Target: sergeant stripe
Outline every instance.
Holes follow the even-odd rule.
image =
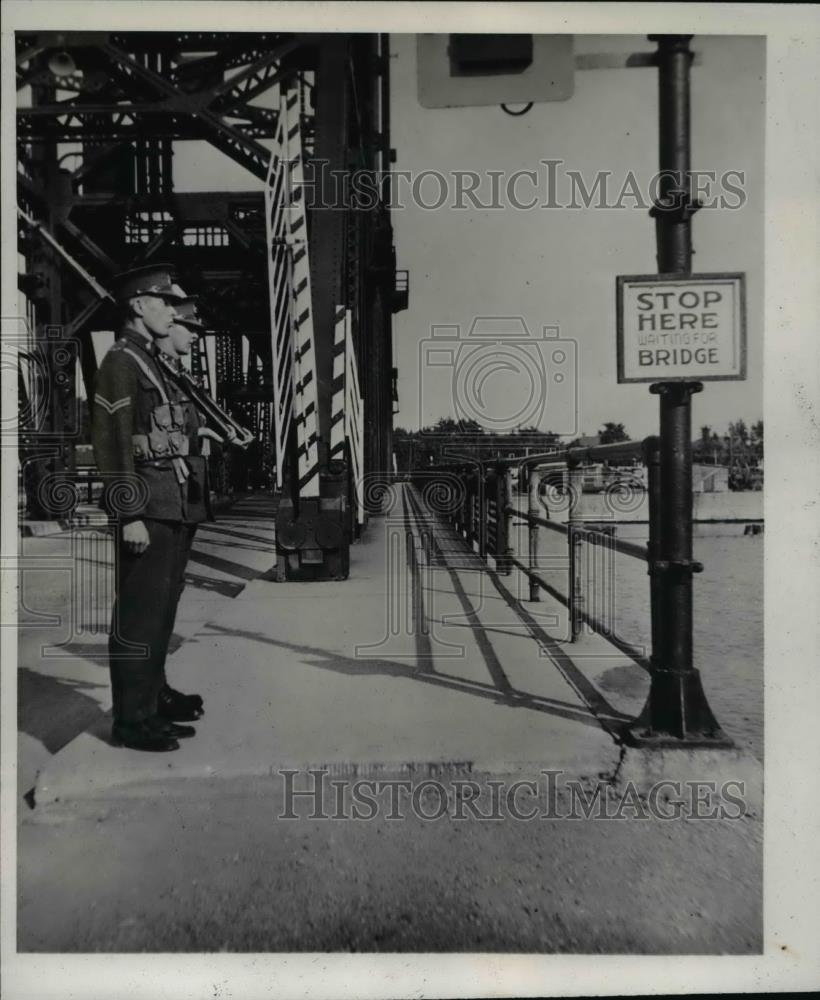
[[[94,402],[111,415],[132,404],[130,397],[124,397],[116,401],[112,402],[108,400],[100,394],[96,393],[94,398]]]

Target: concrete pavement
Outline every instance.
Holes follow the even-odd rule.
[[[33,809],[20,805],[18,947],[30,951],[248,951],[313,950],[753,953],[761,948],[762,827],[756,798],[742,818],[676,819],[634,815],[634,791],[662,778],[744,780],[759,788],[759,769],[737,755],[626,754],[613,735],[618,724],[641,707],[649,682],[641,667],[596,635],[568,645],[564,606],[547,595],[537,605],[520,602],[525,583],[517,574],[499,578],[427,509],[407,485],[351,550],[351,578],[345,583],[275,583],[265,578],[273,563],[271,510],[263,501],[245,501],[200,534],[167,671],[174,686],[204,694],[207,713],[177,753],[150,755],[108,746],[107,675],[103,659],[32,660],[22,668],[57,684],[51,727],[43,710],[38,731],[27,708],[28,738],[41,748]],[[284,819],[289,807],[283,770],[321,768],[348,793],[362,778],[405,783],[401,822],[391,821],[385,801],[371,821],[334,822],[309,814],[316,796],[297,802],[298,821]],[[539,778],[544,768],[562,772],[556,815],[545,815],[540,791],[507,798],[503,823],[487,816],[488,801],[457,817],[463,781],[487,790]],[[572,778],[584,792],[610,787],[617,802],[631,802],[623,817],[573,816]],[[52,723],[69,690],[95,706],[89,726],[62,745]],[[431,801],[415,796],[434,777],[448,798],[445,818],[425,819]],[[106,621],[105,589],[100,585],[86,624]],[[42,602],[28,602],[30,618],[50,612]],[[535,815],[522,822],[509,803]],[[37,735],[52,739],[50,754]]]
[[[91,512],[80,526],[46,536],[22,536],[19,541],[17,569],[19,575],[18,642],[18,739],[17,786],[21,796],[33,788],[39,771],[59,752],[89,728],[110,729],[110,694],[107,663],[107,635],[113,598],[113,549],[103,518]],[[273,563],[273,513],[270,500],[251,497],[239,501],[234,510],[219,517],[218,523],[203,525],[198,532],[186,575],[187,584],[180,603],[171,649],[176,649],[195,634],[217,609],[240,593],[248,581],[265,573]]]
[[[351,575],[347,582],[273,583],[268,572],[274,562],[272,512],[263,499],[247,500],[198,535],[167,670],[173,686],[202,693],[207,706],[195,739],[183,741],[178,752],[159,756],[111,747],[103,632],[77,661],[39,667],[41,679],[60,670],[59,687],[86,685],[87,726],[63,745],[52,736],[52,755],[27,751],[23,771],[29,782],[33,760],[38,770],[35,795],[39,814],[48,806],[168,779],[266,775],[283,768],[327,767],[337,772],[422,774],[449,766],[484,773],[535,773],[546,766],[580,778],[616,777],[626,755],[616,736],[621,723],[639,714],[650,686],[646,670],[598,635],[588,633],[570,645],[566,607],[545,592],[537,605],[524,601],[526,582],[520,573],[500,578],[426,508],[416,492],[404,484],[384,517],[376,517],[351,552]],[[685,767],[702,777],[718,767],[743,772],[759,806],[760,769],[737,754],[700,755],[686,757]],[[629,751],[630,775],[646,770],[641,753]],[[32,726],[33,709],[27,713],[29,740],[47,729],[47,721]],[[685,757],[667,754],[673,772]],[[107,609],[97,609],[96,622],[107,621]],[[650,771],[659,778],[656,754]],[[98,585],[97,600],[109,595]]]
[[[399,505],[383,518],[373,518],[363,539],[352,548],[349,581],[278,584],[257,576],[273,562],[238,526],[244,512],[204,533],[191,564],[194,574],[206,565],[212,575],[245,555],[249,579],[234,600],[217,599],[213,592],[188,588],[177,631],[186,639],[169,659],[168,672],[173,686],[202,693],[207,713],[197,725],[197,736],[170,755],[143,754],[108,745],[109,718],[99,714],[92,725],[47,762],[36,783],[37,809],[54,802],[107,793],[111,788],[169,778],[266,774],[280,767],[327,766],[375,771],[421,769],[453,764],[487,772],[536,771],[544,763],[582,776],[614,772],[621,752],[606,726],[622,718],[601,700],[592,711],[570,662],[555,642],[546,650],[516,608],[516,602],[491,582],[482,563],[438,526],[436,536],[450,551],[425,552],[433,528],[406,487]],[[623,663],[622,655],[611,652],[610,661]]]

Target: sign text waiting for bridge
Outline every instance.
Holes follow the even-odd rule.
[[[745,276],[741,273],[617,276],[617,317],[618,383],[670,381],[742,380],[746,378],[746,349]]]

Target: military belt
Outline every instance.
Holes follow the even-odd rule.
[[[190,476],[190,471],[187,464],[181,456],[167,456],[161,458],[140,460],[139,465],[155,465],[161,462],[171,461],[178,481],[180,485],[184,484]],[[123,350],[134,358],[145,375],[153,384],[160,394],[163,403],[171,409],[171,404],[165,388],[156,376],[140,357],[126,346]]]

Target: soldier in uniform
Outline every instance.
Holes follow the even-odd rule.
[[[178,400],[184,411],[183,423],[184,433],[188,441],[188,452],[186,460],[190,473],[188,484],[188,507],[178,568],[177,600],[169,610],[170,619],[169,634],[173,631],[178,599],[184,589],[185,581],[184,575],[198,523],[213,520],[210,498],[210,487],[207,458],[210,452],[210,441],[224,443],[224,439],[215,431],[205,425],[205,421],[191,400],[183,393]],[[175,302],[176,316],[167,336],[156,339],[157,350],[176,370],[183,370],[182,359],[190,354],[193,343],[206,329],[198,314],[195,296],[188,296],[176,283],[171,290],[179,297]],[[162,685],[158,700],[159,712],[177,721],[194,721],[204,712],[201,698],[195,703],[198,696],[184,696],[170,688],[166,680],[163,661]],[[188,706],[180,700],[188,697]]]
[[[125,325],[118,340],[104,358],[96,377],[92,431],[96,463],[105,480],[104,505],[116,523],[115,598],[109,647],[113,708],[112,742],[143,751],[171,751],[179,748],[178,739],[195,735],[194,727],[178,723],[199,716],[203,700],[197,695],[183,695],[167,687],[163,671],[188,547],[190,517],[203,517],[189,463],[190,435],[186,430],[181,393],[156,362],[158,339],[168,337],[176,319],[176,306],[185,299],[173,286],[169,266],[156,265],[128,271],[116,279],[115,296],[125,315]]]

